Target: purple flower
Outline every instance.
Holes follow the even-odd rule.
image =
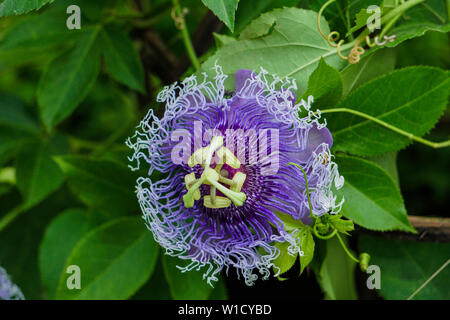
[[[24,296],[20,289],[14,284],[11,281],[8,275],[5,270],[1,267],[0,268],[0,300],[24,300]]]
[[[238,276],[243,276],[247,285],[251,285],[257,278],[255,269],[267,280],[271,268],[276,268],[273,263],[280,251],[273,245],[277,242],[289,242],[289,254],[302,254],[298,237],[286,231],[277,213],[285,213],[308,224],[311,220],[303,173],[294,166],[286,165],[290,162],[299,164],[307,173],[313,214],[320,216],[326,213],[338,213],[343,202],[337,203],[331,187],[341,188],[343,181],[329,151],[333,139],[325,124],[320,123],[320,112],[311,112],[312,96],[296,105],[295,81],[289,78],[283,79],[269,75],[263,69],[258,75],[248,70],[239,70],[235,76],[235,90],[232,94],[225,92],[224,83],[227,77],[216,64],[214,82],[206,77],[200,82],[193,76],[165,88],[158,96],[157,100],[166,104],[165,116],[159,120],[151,109],[139,125],[136,134],[127,140],[127,144],[135,152],[129,159],[135,163],[131,168],[137,171],[144,162],[148,168],[148,176],[137,179],[137,196],[147,224],[157,242],[166,249],[166,253],[190,262],[180,270],[185,271],[207,267],[204,277],[208,282],[217,281],[217,274],[222,270],[236,269]]]

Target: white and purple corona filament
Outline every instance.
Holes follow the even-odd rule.
[[[23,300],[25,299],[23,294],[17,285],[14,284],[9,277],[6,271],[1,267],[0,268],[0,300]]]
[[[294,80],[270,75],[262,69],[258,75],[249,70],[238,70],[235,75],[235,92],[227,93],[224,84],[226,78],[220,66],[215,65],[215,78],[211,81],[204,73],[201,83],[193,75],[180,83],[165,87],[156,100],[165,103],[165,114],[160,120],[151,109],[138,127],[137,131],[126,143],[134,152],[130,159],[134,171],[145,165],[149,175],[137,179],[136,193],[147,225],[160,245],[166,249],[166,253],[187,261],[186,267],[179,267],[183,272],[205,268],[204,278],[211,284],[222,270],[236,269],[238,276],[243,276],[247,285],[252,285],[260,273],[267,280],[272,268],[276,274],[278,269],[273,262],[280,254],[275,242],[289,242],[289,254],[302,254],[298,237],[286,231],[277,213],[284,213],[307,224],[311,222],[304,177],[301,171],[287,163],[297,163],[306,171],[309,186],[312,213],[318,216],[328,213],[334,214],[340,211],[343,199],[338,202],[331,188],[341,188],[343,181],[329,151],[333,141],[330,132],[320,120],[320,112],[310,111],[311,96],[297,104],[295,95],[296,85]]]

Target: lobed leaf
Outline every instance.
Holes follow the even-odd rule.
[[[17,157],[16,164],[16,172],[17,186],[23,195],[25,208],[33,206],[41,201],[61,186],[64,180],[64,175],[60,168],[52,158],[52,156],[65,153],[67,150],[67,142],[59,136],[48,141],[42,140],[38,140],[32,143],[24,144]]]
[[[379,119],[391,125],[420,137],[432,129],[446,108],[450,91],[450,73],[437,68],[420,66],[402,69],[378,78],[363,85],[346,97],[337,107],[353,109]],[[334,150],[346,152],[356,155],[365,156],[371,156],[399,150],[407,146],[411,142],[408,138],[362,117],[341,112],[326,115],[328,126],[334,137]]]
[[[159,251],[151,233],[145,227],[140,218],[130,217],[121,217],[94,229],[82,238],[75,246],[66,262],[60,277],[56,299],[106,299],[126,299],[132,296],[150,277],[156,264]],[[72,265],[79,266],[81,273],[81,289],[68,290],[66,283],[70,275],[66,273],[67,267]]]
[[[345,201],[342,208],[341,214],[355,222],[355,223],[368,229],[382,231],[392,230],[415,231],[408,220],[402,197],[398,188],[393,179],[380,167],[375,164],[365,160],[353,157],[343,156],[338,156],[336,159],[339,169],[340,174],[345,177],[345,182],[342,188],[336,192],[338,197],[344,197]]]
[[[449,261],[450,243],[434,243],[401,240],[393,239],[388,239],[377,236],[361,235],[358,240],[358,245],[360,250],[371,253],[371,264],[379,267],[381,271],[381,285],[379,292],[385,299],[402,300],[407,299],[435,273],[441,267]],[[450,294],[448,289],[450,284],[450,268],[447,266],[420,290],[413,298],[418,300],[427,299],[449,300]]]
[[[74,49],[66,52],[52,61],[42,76],[39,84],[38,93],[38,101],[42,119],[47,128],[50,129],[70,115],[89,92],[97,78],[100,67],[100,53],[96,41],[101,27],[93,27],[83,33],[77,41]]]
[[[262,67],[270,73],[283,77],[288,76],[295,78],[298,86],[297,94],[302,93],[306,90],[308,76],[314,71],[322,56],[330,66],[340,69],[346,63],[338,57],[336,49],[328,45],[327,41],[321,36],[316,26],[317,12],[295,8],[284,8],[271,11],[262,15],[245,28],[238,41],[232,42],[223,46],[202,65],[202,71],[211,73],[216,62],[221,65],[225,74],[233,75],[238,69],[250,69],[258,72]],[[322,19],[322,27],[325,33],[329,31],[326,21]],[[229,89],[235,85],[231,76],[226,84]]]
[[[144,84],[144,72],[139,55],[133,45],[132,41],[125,31],[121,27],[112,25],[107,25],[100,33],[102,52],[104,56],[106,67],[113,78],[117,81],[126,85],[132,89],[145,93]]]
[[[101,215],[94,212],[83,209],[67,209],[52,220],[46,229],[44,237],[40,245],[39,252],[39,263],[41,278],[47,294],[48,298],[53,299],[55,298],[60,275],[65,272],[64,267],[69,256],[76,245],[88,232],[97,227],[105,220]]]
[[[339,102],[342,96],[343,86],[341,75],[338,71],[330,66],[321,58],[317,67],[308,79],[308,86],[306,91],[301,97],[306,100],[309,95],[314,96],[314,107],[320,108],[324,106],[325,107],[333,106]]]
[[[67,177],[71,186],[85,204],[92,208],[100,210],[111,216],[127,215],[138,211],[136,197],[133,191],[136,178],[128,168],[114,161],[106,160],[95,160],[81,156],[69,156],[56,157],[56,160]]]
[[[326,255],[321,265],[319,274],[318,275],[318,281],[325,294],[325,300],[357,300],[357,294],[355,284],[355,279],[354,275],[356,263],[347,256],[336,237],[331,238],[333,239],[326,240]]]

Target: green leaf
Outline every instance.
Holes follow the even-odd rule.
[[[450,247],[450,243],[424,242],[410,241],[389,239],[385,238],[366,235],[360,235],[358,243],[360,250],[370,253],[371,257],[371,264],[379,266],[381,271],[381,287],[379,292],[384,298],[388,299],[403,300],[408,298],[423,284],[441,267],[448,261],[449,257]],[[446,300],[450,299],[450,293],[448,289],[450,285],[450,269],[448,266],[439,273],[420,291],[412,298],[419,300],[429,300],[433,299]]]
[[[108,25],[100,33],[101,44],[106,66],[110,74],[115,80],[143,93],[145,92],[144,85],[144,72],[139,55],[133,45],[132,41],[126,32],[120,26]]]
[[[300,247],[304,254],[303,256],[299,256],[300,264],[300,274],[302,274],[303,270],[307,267],[314,257],[314,250],[315,246],[310,227],[305,225],[299,220],[293,219],[290,215],[279,213],[276,214],[283,221],[284,228],[287,232],[291,232],[297,229],[298,231],[293,236],[300,239]],[[290,244],[286,242],[281,243],[276,243],[275,245],[280,251],[280,255],[274,262],[276,266],[280,268],[280,274],[283,274],[292,268],[298,255],[292,256],[288,254],[287,250]]]
[[[322,56],[331,67],[339,69],[345,62],[338,57],[336,49],[328,45],[327,41],[323,39],[316,27],[317,13],[312,11],[294,8],[284,8],[271,11],[262,15],[251,23],[242,33],[246,35],[252,34],[252,39],[239,40],[225,45],[217,50],[216,54],[209,58],[202,66],[202,71],[213,74],[212,68],[216,62],[222,66],[225,74],[233,75],[239,69],[249,69],[259,72],[262,67],[270,73],[276,74],[281,77],[289,76],[295,78],[298,87],[297,94],[301,94],[306,90],[307,80],[320,61]],[[233,77],[229,77],[226,87],[232,89],[234,85]],[[324,18],[321,25],[325,33],[330,31]]]
[[[162,256],[163,255],[159,254],[157,263],[149,281],[143,286],[139,290],[131,299],[134,300],[172,300],[169,285],[165,277],[164,272],[162,261]]]
[[[91,207],[102,211],[112,216],[126,215],[132,213],[138,212],[137,201],[134,191],[134,187],[136,179],[136,175],[131,172],[128,168],[114,161],[104,160],[94,160],[86,157],[78,156],[62,156],[55,159],[67,177],[71,186],[85,204]]]
[[[12,15],[18,15],[23,14],[29,12],[33,10],[37,10],[46,4],[55,1],[53,0],[2,0],[0,3],[0,17],[4,17]]]
[[[346,97],[338,107],[353,109],[379,119],[391,125],[420,137],[433,128],[444,111],[448,101],[450,82],[449,73],[437,68],[418,66],[402,69],[378,78],[363,85]],[[326,114],[328,126],[334,137],[334,150],[347,152],[355,155],[368,156],[377,155],[402,149],[410,143],[409,139],[362,117],[351,115],[347,113]]]
[[[387,42],[385,46],[390,47],[394,47],[407,40],[424,35],[427,31],[436,31],[446,33],[450,31],[450,23],[448,15],[445,1],[441,0],[427,0],[407,10],[398,24],[389,33],[389,35],[396,35],[395,41],[391,42]]]
[[[279,251],[280,249],[280,253],[279,255],[273,262],[277,268],[279,268],[279,274],[281,275],[285,273],[291,269],[294,265],[298,255],[299,254],[291,255],[288,252],[288,248],[291,244],[290,243],[286,241],[287,242],[278,242],[274,245]],[[278,272],[278,270],[275,270],[275,272]]]
[[[424,36],[406,41],[396,48],[397,56],[397,68],[402,68],[414,65],[425,65],[438,67],[444,69],[449,69],[450,63],[450,42],[447,34],[434,31],[429,31]],[[410,53],[414,52],[414,54]]]
[[[302,252],[303,250],[303,255],[299,256],[300,262],[300,275],[302,274],[304,270],[311,262],[313,260],[315,247],[315,243],[311,232],[311,229],[308,227],[300,230],[299,234],[300,240],[300,245]]]
[[[39,134],[39,129],[38,122],[32,117],[23,101],[14,96],[2,93],[0,96],[0,128],[7,130],[9,134],[13,134],[19,136],[27,135],[36,136]]]
[[[356,263],[347,256],[336,237],[333,238],[326,241],[326,256],[321,266],[319,275],[318,276],[318,281],[325,294],[325,299],[330,300],[353,300],[357,299],[357,294],[355,284],[354,275]]]
[[[39,84],[38,93],[38,101],[40,108],[42,120],[48,129],[50,129],[70,115],[89,92],[97,78],[100,67],[100,53],[96,41],[100,27],[94,27],[87,30],[78,40],[74,49],[69,51],[52,61],[42,76]]]
[[[379,50],[365,56],[356,64],[350,64],[341,71],[344,96],[368,81],[385,74],[394,70],[396,59],[396,55],[394,49],[382,49],[384,50]]]
[[[133,295],[150,277],[156,264],[159,250],[153,239],[152,233],[148,231],[140,218],[128,217],[122,217],[94,229],[82,238],[71,252],[60,277],[56,299],[126,299]],[[78,265],[81,271],[81,289],[68,290],[66,283],[69,276],[65,271],[70,265]]]
[[[219,48],[226,44],[236,41],[236,38],[226,35],[220,34],[213,32],[213,35],[215,40],[215,44],[217,48]]]
[[[49,56],[59,52],[59,48],[64,44],[74,42],[82,32],[77,30],[69,30],[65,27],[67,18],[66,7],[55,7],[45,11],[41,14],[35,15],[28,15],[19,22],[6,29],[5,33],[0,43],[0,61],[8,65],[24,64],[29,61],[35,61],[37,57],[44,55]]]
[[[287,232],[292,231],[296,229],[301,229],[306,227],[302,222],[301,220],[296,220],[290,215],[278,212],[276,212],[277,217],[283,222],[284,228]]]
[[[238,8],[236,12],[235,29],[235,33],[241,32],[252,20],[256,18],[261,14],[268,11],[272,10],[276,8],[289,7],[293,7],[298,4],[299,0],[260,0],[256,1],[252,0],[240,0]]]
[[[389,173],[389,174],[394,180],[399,187],[400,183],[399,185],[399,179],[397,167],[397,152],[391,152],[380,156],[376,156],[367,158],[367,160],[369,160],[375,163],[380,166]]]
[[[14,96],[6,94],[0,94],[0,165],[13,158],[20,149],[23,144],[35,140],[39,135],[39,127],[37,121],[30,115],[24,102]]]
[[[345,178],[344,186],[337,193],[338,197],[344,197],[345,201],[342,208],[341,214],[348,218],[353,220],[355,223],[368,229],[382,231],[392,230],[415,231],[408,220],[402,197],[398,188],[393,179],[380,167],[368,161],[354,157],[338,156],[336,159],[339,169],[340,174]]]
[[[226,284],[224,280],[220,277],[219,276],[219,280],[217,284],[213,290],[209,297],[209,300],[229,300]]]
[[[375,13],[373,12],[369,13],[367,10],[367,8],[365,8],[363,9],[355,15],[355,20],[354,25],[346,35],[347,36],[356,31],[364,27],[366,27],[368,19]],[[380,11],[380,18],[382,14]]]
[[[313,271],[315,275],[319,276],[321,267],[322,267],[323,261],[325,260],[327,249],[327,242],[319,239],[315,242],[314,254],[313,258],[309,265],[309,268]]]
[[[309,95],[314,96],[314,107],[320,108],[323,106],[332,106],[338,103],[342,96],[343,88],[342,78],[339,72],[335,69],[326,64],[322,57],[317,67],[309,78],[307,91],[301,97],[306,100]]]
[[[186,261],[166,255],[164,255],[163,258],[164,273],[169,284],[172,297],[176,300],[207,300],[213,289],[203,278],[203,273],[207,270],[203,269],[199,271],[193,270],[183,273],[176,266],[185,266]]]
[[[0,168],[0,184],[4,184],[2,183],[13,185],[16,183],[15,170],[15,168],[11,167],[2,167],[4,168]]]
[[[350,34],[362,28],[367,26],[367,22],[370,17],[373,16],[375,17],[375,11],[368,12],[368,7],[371,6],[375,5],[379,7],[380,9],[380,17],[384,16],[390,9],[389,7],[385,7],[384,2],[382,3],[378,0],[379,3],[369,3],[358,12],[355,16],[355,23],[353,27],[349,31],[346,35],[346,37]]]
[[[60,189],[35,207],[23,213],[13,221],[0,232],[0,260],[3,267],[8,270],[14,281],[22,290],[27,300],[44,299],[44,292],[40,278],[38,262],[38,250],[46,227],[53,217],[67,206],[73,205],[67,189]],[[3,218],[3,212],[6,208],[7,202],[16,205],[20,200],[17,190],[16,193],[12,193],[1,196],[0,200],[1,206],[0,218]]]
[[[235,13],[238,6],[239,0],[202,0],[203,4],[209,8],[232,32],[234,32]]]
[[[17,156],[16,166],[16,171],[17,185],[23,196],[25,207],[30,207],[40,202],[53,192],[60,187],[64,180],[64,175],[60,168],[52,158],[52,156],[65,153],[68,150],[66,141],[62,137],[58,136],[48,141],[38,140],[33,143],[23,145],[22,149]]]
[[[338,214],[339,215],[330,215],[329,217],[329,221],[332,226],[338,231],[347,235],[349,235],[348,231],[353,231],[354,229],[354,224],[352,220],[350,220],[342,219],[342,215]]]
[[[386,2],[383,0],[361,0],[357,1],[349,1],[348,8],[350,17],[355,17],[357,13],[361,11],[362,9],[366,9],[371,5],[383,6],[383,2]]]
[[[77,243],[90,231],[101,224],[105,220],[100,214],[82,209],[68,209],[52,220],[47,228],[42,242],[40,246],[39,255],[39,262],[41,277],[42,281],[47,292],[47,297],[51,299],[55,298],[60,275],[65,272],[64,267],[69,256]]]

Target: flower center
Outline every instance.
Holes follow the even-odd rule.
[[[234,155],[230,150],[223,146],[223,136],[214,136],[211,140],[210,144],[204,148],[200,148],[193,153],[189,159],[188,164],[191,168],[197,165],[201,165],[204,169],[199,179],[196,180],[195,173],[191,173],[185,176],[185,183],[188,191],[183,197],[184,207],[191,208],[194,204],[194,200],[198,200],[201,198],[199,187],[204,184],[210,186],[210,194],[203,197],[203,202],[204,206],[210,208],[225,208],[230,206],[232,201],[237,206],[242,206],[246,199],[246,195],[241,190],[247,175],[241,172],[236,172],[232,179],[228,179],[228,171],[222,169],[224,163],[235,169],[239,169],[241,164],[239,160]],[[215,153],[220,161],[216,164],[215,168],[211,168],[211,160]],[[216,195],[217,190],[221,192],[225,197]]]

